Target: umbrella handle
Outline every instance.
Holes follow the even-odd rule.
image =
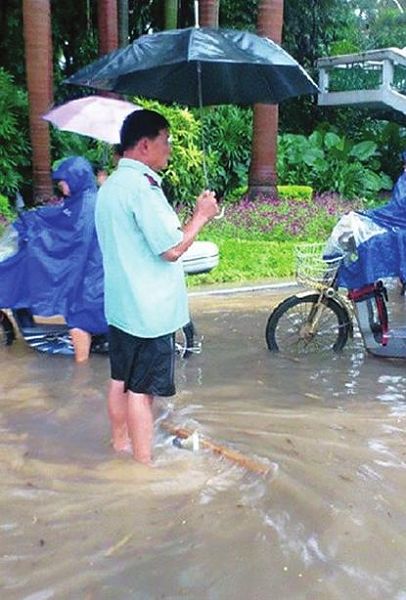
[[[201,140],[203,159],[203,168],[204,180],[206,189],[210,188],[208,177],[207,165],[206,156],[206,147],[204,135],[204,130],[202,125],[203,119],[203,101],[202,86],[201,67],[201,63],[199,60],[197,63],[198,97],[201,127]],[[219,214],[214,217],[215,221],[223,218],[225,213],[225,207],[223,206]],[[198,0],[195,0],[195,20],[197,24],[196,27],[199,27],[198,22]]]
[[[199,22],[199,0],[195,0],[194,3],[194,10],[195,24],[195,28],[199,28],[200,27]]]
[[[206,146],[205,142],[203,126],[202,127],[203,119],[203,99],[202,86],[201,67],[201,63],[199,60],[197,63],[197,74],[198,94],[199,108],[201,127],[201,141],[203,157],[203,168],[205,187],[209,188],[208,174],[207,170],[206,151]]]
[[[216,220],[218,220],[224,218],[225,214],[225,206],[222,206],[220,213],[213,218]]]

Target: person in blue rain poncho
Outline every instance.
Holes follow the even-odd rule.
[[[400,156],[403,164],[403,168],[402,172],[398,178],[392,192],[391,200],[388,203],[381,207],[367,211],[366,214],[368,216],[377,224],[387,228],[399,228],[406,229],[406,151],[403,151]]]
[[[347,243],[342,246],[342,240],[351,240],[354,245],[353,256],[349,259],[345,259],[339,271],[339,285],[351,289],[357,289],[386,277],[399,277],[403,283],[406,279],[406,150],[400,155],[403,165],[402,172],[398,178],[392,192],[391,200],[383,206],[360,213],[350,213],[341,219],[333,231],[325,249],[325,255],[332,255],[337,252],[346,254],[348,252]]]
[[[43,207],[23,212],[11,226],[18,234],[18,248],[14,255],[0,263],[0,306],[12,308],[29,308],[32,313],[40,316],[62,315],[68,324],[75,350],[75,357],[78,362],[86,360],[89,356],[92,334],[103,334],[108,330],[104,315],[103,278],[102,259],[95,231],[94,215],[97,187],[91,164],[83,157],[73,156],[62,161],[53,171],[52,176],[65,197],[60,205]]]

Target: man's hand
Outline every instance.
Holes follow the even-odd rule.
[[[160,255],[165,260],[172,262],[178,260],[181,255],[189,248],[202,228],[218,214],[219,210],[214,191],[206,190],[197,197],[195,208],[191,219],[183,228],[183,232],[184,236],[182,242]]]
[[[206,223],[210,221],[219,213],[219,209],[215,194],[215,192],[209,190],[205,190],[197,197],[194,214],[199,220],[203,219]]]

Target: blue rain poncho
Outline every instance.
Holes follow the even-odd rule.
[[[384,206],[361,213],[350,213],[342,218],[334,229],[325,249],[325,256],[338,255],[341,251],[346,257],[340,269],[338,282],[340,286],[350,289],[357,289],[386,277],[397,277],[406,281],[406,170],[398,179],[393,189],[391,200]]]
[[[53,181],[65,180],[69,186],[70,194],[61,205],[43,207],[23,212],[6,233],[4,243],[0,245],[0,306],[6,308],[29,308],[33,314],[44,316],[63,315],[70,328],[77,327],[92,333],[103,333],[108,330],[104,315],[102,257],[97,240],[94,222],[94,214],[97,190],[94,176],[90,163],[82,157],[70,157],[59,164],[52,174]],[[7,254],[7,243],[10,250]]]

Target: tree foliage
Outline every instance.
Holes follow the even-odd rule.
[[[216,190],[219,197],[228,196],[233,189],[247,185],[247,174],[251,156],[252,126],[252,110],[233,106],[222,106],[215,109],[206,109],[202,122],[206,149],[215,166],[210,174],[210,184]]]
[[[405,37],[404,30],[402,36],[402,28],[404,25],[406,13],[406,4],[405,0],[347,0],[350,10],[356,15],[357,21],[357,27],[359,34],[359,41],[361,49],[365,49],[380,48],[390,46],[404,47],[405,43]],[[379,39],[383,41],[383,45],[378,44]]]
[[[258,0],[220,0],[219,21],[220,26],[238,29],[244,29],[254,31],[257,20],[258,8]]]
[[[11,197],[28,182],[27,167],[30,161],[30,147],[27,142],[28,136],[28,106],[26,93],[15,85],[12,77],[7,72],[0,68],[0,112],[2,116],[0,120],[0,192]]]
[[[316,59],[322,56],[389,46],[406,47],[406,14],[397,8],[398,2],[406,12],[406,0],[284,0],[284,17],[283,45],[317,80]],[[406,146],[406,131],[393,122],[377,120],[374,115],[353,108],[331,109],[318,107],[314,97],[305,96],[289,100],[280,105],[279,126],[281,133],[301,134],[307,137],[315,130],[321,128],[325,131],[332,128],[342,137],[350,139],[356,144],[368,139],[376,144],[380,153],[380,165],[393,179],[398,172],[399,166],[396,158],[400,150]],[[55,102],[60,103],[65,99],[90,93],[88,89],[75,88],[63,85],[62,81],[70,74],[96,58],[98,53],[97,30],[97,0],[79,0],[70,3],[51,0],[54,55]],[[21,0],[0,0],[0,65],[10,74],[18,89],[25,87],[24,45],[22,31]],[[245,136],[241,133],[242,147],[238,148],[232,136],[228,145],[226,138],[208,134],[213,156],[221,156],[220,165],[234,165],[228,173],[217,170],[215,175],[219,188],[224,188],[228,181],[239,182],[244,169],[250,134],[249,128]],[[146,32],[164,29],[165,9],[164,0],[128,0],[129,12],[129,39],[133,40]],[[219,24],[223,27],[255,30],[259,0],[220,0]],[[11,110],[12,115],[18,114],[19,135],[7,148],[5,153],[14,156],[14,148],[19,148],[15,177],[20,181],[27,181],[26,170],[29,149],[26,110],[19,102],[22,97],[17,95],[15,101],[18,107]],[[179,0],[178,27],[186,27],[194,24],[193,0]],[[68,141],[52,131],[55,153],[66,152]],[[85,152],[98,157],[100,153],[99,147],[88,143],[79,145]],[[219,112],[219,123],[224,117],[226,110]],[[230,118],[235,116],[231,109]]]
[[[12,74],[17,85],[25,85],[24,45],[22,23],[22,4],[21,0],[1,0],[0,5],[0,67],[2,67]]]
[[[278,154],[278,172],[283,183],[296,183],[299,177],[303,183],[311,186],[320,192],[327,191],[337,191],[342,197],[353,198],[361,197],[366,198],[375,197],[381,189],[391,189],[392,181],[380,171],[379,150],[376,143],[370,140],[365,140],[357,143],[345,136],[340,136],[332,131],[317,130],[308,137],[301,135],[287,134],[280,136]]]
[[[173,106],[165,106],[154,100],[148,100],[134,97],[134,102],[144,108],[160,112],[170,123],[172,142],[172,149],[171,160],[168,167],[165,171],[163,186],[168,197],[174,205],[194,205],[196,196],[204,189],[203,157],[201,141],[201,124],[189,109]]]

